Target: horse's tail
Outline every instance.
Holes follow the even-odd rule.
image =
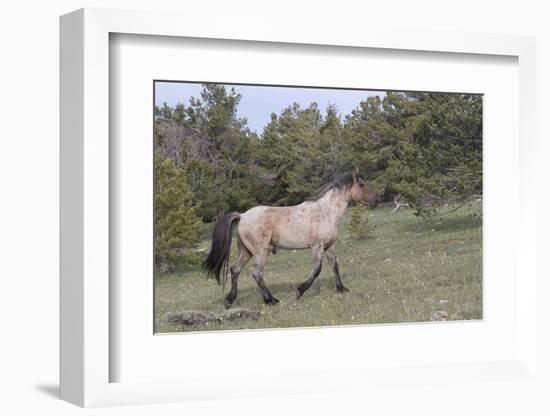
[[[221,216],[218,220],[215,225],[212,238],[212,245],[208,257],[202,262],[202,270],[207,272],[208,276],[214,275],[218,284],[222,284],[225,286],[227,275],[231,244],[232,240],[232,232],[233,224],[235,221],[240,219],[240,213],[234,212]]]

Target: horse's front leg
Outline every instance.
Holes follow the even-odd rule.
[[[321,272],[322,262],[322,245],[312,247],[313,257],[313,269],[307,279],[297,287],[297,299],[301,298],[304,292],[309,289],[311,285]]]
[[[335,252],[335,245],[333,244],[324,251],[331,262],[334,276],[336,285],[336,290],[339,292],[350,292],[342,283],[339,271],[337,259]]]

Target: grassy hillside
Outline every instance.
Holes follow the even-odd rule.
[[[476,202],[447,215],[423,221],[414,216],[411,209],[392,213],[390,206],[367,211],[374,228],[368,238],[359,240],[351,236],[347,226],[351,212],[350,208],[340,225],[337,252],[342,280],[350,292],[342,294],[336,292],[329,262],[324,258],[322,273],[300,300],[296,299],[295,287],[306,278],[312,267],[310,250],[293,251],[281,250],[269,257],[264,276],[267,287],[282,302],[275,306],[264,306],[257,286],[251,275],[252,260],[247,265],[240,275],[238,297],[232,307],[262,311],[259,320],[238,320],[192,326],[168,323],[165,314],[185,310],[224,311],[224,302],[222,290],[213,279],[208,280],[198,266],[176,273],[155,275],[155,318],[156,332],[173,332],[205,330],[296,327],[429,321],[434,311],[443,310],[447,312],[450,320],[482,319],[482,248],[481,203]],[[211,241],[207,238],[201,244],[205,256]],[[235,241],[232,248],[236,252]]]

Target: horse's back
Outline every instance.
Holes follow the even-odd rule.
[[[285,211],[288,207],[257,206],[250,209],[241,215],[239,224],[239,228],[254,230],[267,231],[277,224],[284,217]]]
[[[286,207],[260,206],[253,207],[241,215],[240,219],[240,223],[246,225],[255,225],[264,229],[267,226],[273,226],[278,225],[281,223],[286,223],[300,219],[299,211],[302,204],[301,205]]]

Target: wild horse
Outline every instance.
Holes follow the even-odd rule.
[[[351,201],[376,206],[379,200],[377,194],[370,189],[364,179],[354,172],[345,175],[336,180],[315,197],[308,199],[296,206],[280,207],[257,206],[241,214],[236,212],[230,213],[219,218],[214,228],[210,253],[203,263],[202,268],[210,275],[214,275],[218,283],[225,283],[230,253],[233,225],[237,222],[238,257],[231,269],[231,288],[225,299],[226,307],[230,307],[237,296],[237,283],[240,271],[253,256],[255,263],[252,274],[260,289],[265,304],[274,304],[279,302],[269,291],[263,280],[263,270],[272,247],[287,249],[311,249],[313,254],[313,269],[305,281],[297,286],[297,295],[299,299],[311,285],[320,273],[323,253],[325,253],[331,262],[337,291],[342,292],[348,291],[341,282],[335,250],[338,224]]]

